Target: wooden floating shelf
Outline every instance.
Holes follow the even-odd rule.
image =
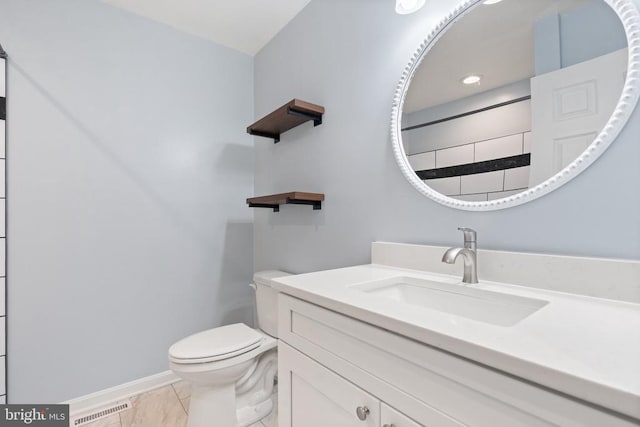
[[[284,105],[251,125],[247,129],[248,134],[265,137],[274,139],[274,143],[279,142],[281,134],[297,126],[310,120],[313,120],[315,126],[322,124],[322,117],[324,113],[324,107],[297,99],[296,98]]]
[[[312,205],[314,210],[320,210],[324,198],[324,194],[320,193],[292,192],[277,194],[248,198],[246,201],[249,207],[271,208],[275,212],[279,212],[280,205],[285,204],[293,204]]]

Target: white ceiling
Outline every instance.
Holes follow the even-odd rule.
[[[275,36],[284,26],[308,4],[310,0],[279,0],[273,1],[255,0],[104,0],[104,2],[197,36],[251,55],[255,54]]]
[[[534,51],[533,28],[534,21],[542,17],[597,0],[506,0],[496,4],[488,5],[479,4],[446,32],[428,53],[416,73],[405,101],[403,112],[408,113],[455,100],[529,78],[534,76]],[[483,76],[479,85],[462,85],[459,80],[470,74],[479,74]]]

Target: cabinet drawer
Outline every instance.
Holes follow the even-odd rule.
[[[584,403],[464,359],[382,329],[282,294],[279,297],[279,338],[420,423],[429,426],[529,426],[631,426],[637,424],[630,420],[595,408]]]
[[[284,427],[325,427],[329,426],[352,427],[379,427],[380,417],[380,402],[374,397],[285,344],[279,343],[278,351],[279,375],[279,426]],[[361,420],[357,414],[357,408],[367,412]]]

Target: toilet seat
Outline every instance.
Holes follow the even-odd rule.
[[[225,360],[251,351],[259,347],[264,340],[264,336],[253,329],[244,324],[239,323],[224,326],[197,333],[177,342],[169,348],[169,358],[171,362],[178,364],[194,364],[212,362]]]

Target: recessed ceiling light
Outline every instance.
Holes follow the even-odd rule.
[[[409,14],[415,12],[424,6],[426,0],[396,0],[396,13],[401,14]]]
[[[503,0],[485,0],[483,3],[483,4],[488,5],[495,4],[500,2]]]
[[[468,85],[477,84],[480,82],[481,78],[481,76],[479,75],[471,75],[464,77],[461,81],[463,84]]]

